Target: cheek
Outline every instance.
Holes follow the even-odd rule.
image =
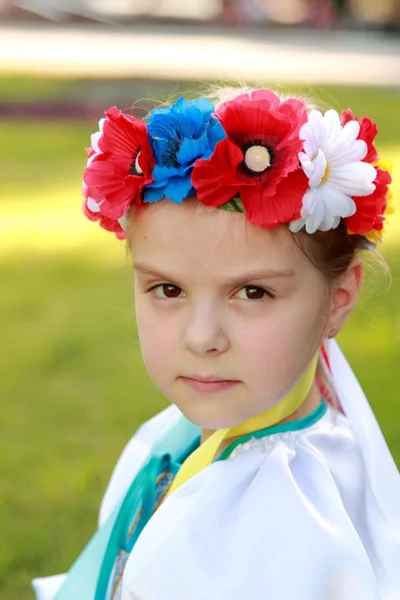
[[[308,301],[307,298],[297,297],[276,305],[266,317],[255,323],[242,329],[239,344],[242,358],[241,362],[246,364],[248,372],[256,385],[274,387],[274,392],[278,393],[293,384],[307,366],[319,344],[323,321],[322,310],[323,303],[321,297]]]
[[[158,316],[148,303],[139,299],[136,302],[136,319],[142,357],[145,365],[152,379],[158,384],[159,380],[163,380],[168,373],[169,369],[169,359],[172,355],[174,351],[174,332],[177,329],[171,324],[171,320],[162,316]]]

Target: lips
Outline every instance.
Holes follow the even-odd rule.
[[[191,377],[180,377],[181,381],[188,387],[194,391],[201,394],[208,393],[213,393],[222,392],[226,390],[230,389],[234,387],[241,382],[237,380],[229,380],[209,375],[207,376],[202,376],[196,375]]]
[[[224,382],[222,381],[229,382],[235,381],[237,380],[232,380],[215,376],[210,375],[206,376],[195,375],[191,375],[187,377],[183,377],[186,379],[190,379],[202,382],[207,383]]]

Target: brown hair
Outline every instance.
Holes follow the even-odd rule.
[[[343,274],[347,269],[356,253],[360,251],[369,249],[369,242],[362,236],[353,234],[349,234],[342,220],[337,228],[325,232],[319,231],[311,235],[302,230],[297,233],[291,233],[292,239],[313,265],[323,273],[329,282],[332,282]]]

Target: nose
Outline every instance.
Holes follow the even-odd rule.
[[[230,345],[229,339],[223,321],[221,311],[209,304],[201,303],[192,309],[187,322],[184,337],[184,346],[191,352],[197,355],[220,354],[226,351]]]

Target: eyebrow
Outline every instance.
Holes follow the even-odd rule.
[[[245,273],[231,276],[226,279],[226,285],[233,286],[239,284],[244,284],[264,279],[285,278],[294,277],[295,273],[292,269],[285,270],[261,269],[256,269]],[[144,262],[135,262],[133,266],[134,270],[145,275],[150,275],[163,280],[170,281],[176,280],[176,277],[171,277],[164,273],[163,273],[156,268]]]

